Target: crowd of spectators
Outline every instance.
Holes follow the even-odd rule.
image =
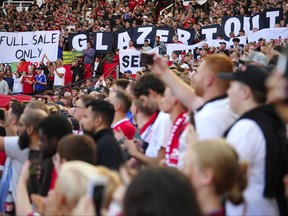
[[[102,65],[102,60],[104,56],[96,55],[92,44],[93,38],[92,32],[105,31],[118,31],[127,28],[141,25],[170,26],[174,28],[181,27],[194,29],[196,32],[194,43],[200,42],[200,31],[201,27],[213,24],[221,24],[222,16],[250,15],[254,15],[266,9],[279,8],[283,8],[283,17],[280,18],[280,22],[276,23],[275,27],[286,27],[287,23],[287,13],[288,7],[286,1],[270,1],[266,0],[260,1],[251,0],[239,1],[220,1],[210,0],[201,5],[195,0],[190,2],[188,6],[184,7],[183,2],[177,0],[173,2],[161,1],[87,1],[75,0],[67,2],[63,0],[59,1],[48,0],[39,6],[35,0],[27,10],[17,11],[15,5],[11,5],[7,4],[0,8],[0,31],[7,32],[19,32],[45,30],[60,30],[59,48],[58,57],[62,59],[62,52],[69,50],[68,33],[79,33],[88,31],[91,35],[90,40],[87,44],[87,48],[83,52],[83,59],[75,59],[71,68],[72,76],[72,83],[76,82],[80,86],[80,82],[83,78],[83,74],[90,72],[92,77],[98,77],[103,74]],[[201,47],[193,51],[179,53],[175,52],[170,56],[166,54],[166,48],[164,43],[160,41],[160,37],[155,37],[155,44],[150,44],[144,41],[144,46],[139,48],[146,51],[154,47],[158,46],[160,50],[159,53],[169,59],[168,64],[176,66],[178,69],[188,71],[193,74],[194,69],[198,66],[200,61],[207,55],[215,53],[224,53],[229,56],[236,66],[239,65],[239,58],[247,57],[250,51],[260,51],[264,53],[269,60],[275,64],[278,53],[286,46],[287,38],[282,38],[272,39],[268,41],[262,38],[255,42],[251,42],[244,45],[240,45],[237,36],[245,36],[245,30],[240,30],[239,35],[235,35],[232,31],[229,38],[234,38],[231,48],[224,42],[216,46],[210,46],[206,43]],[[34,77],[37,75],[36,67],[30,66],[25,72],[25,77],[16,72],[24,72],[17,70],[11,71],[11,66],[3,64],[0,68],[0,71],[5,73],[1,75],[8,85],[9,91],[6,84],[0,91],[5,94],[12,93],[37,94],[44,90],[50,90],[55,86],[64,86],[65,72],[61,65],[52,62],[44,56],[41,66],[45,75],[46,80],[42,79],[37,81]],[[176,31],[172,41],[175,43],[180,43]],[[33,73],[33,77],[28,83],[29,73],[30,68]],[[56,74],[54,68],[60,68],[61,73]],[[173,3],[172,7],[162,11],[163,8]],[[133,41],[130,41],[129,48],[134,48]],[[223,39],[223,35],[218,35],[216,39]],[[117,56],[120,53],[114,50]],[[12,86],[15,81],[15,88]],[[49,63],[47,68],[46,62]]]
[[[25,59],[21,60],[16,73],[11,76],[11,67],[0,64],[0,91],[35,95],[27,104],[12,99],[7,110],[0,110],[0,211],[10,215],[141,215],[284,215],[288,215],[288,164],[287,133],[285,125],[288,121],[287,92],[287,70],[288,53],[285,39],[260,40],[240,47],[237,35],[231,34],[234,46],[228,47],[224,41],[214,48],[205,43],[193,52],[174,52],[169,57],[165,51],[165,44],[155,39],[163,49],[161,55],[154,55],[152,63],[134,76],[127,70],[122,78],[114,79],[103,71],[101,59],[89,43],[82,56],[76,58],[71,67],[73,84],[68,89],[64,80],[66,71],[60,59],[52,63],[45,53],[38,67],[26,64]],[[163,15],[158,16],[159,6],[164,7],[164,2],[123,1],[98,2],[74,0],[69,2],[59,1],[47,1],[40,7],[35,3],[26,11],[17,12],[13,6],[6,6],[5,13],[1,13],[1,29],[8,31],[46,30],[55,29],[62,30],[60,50],[67,50],[66,41],[68,32],[91,31],[114,31],[137,25],[180,26],[197,30],[203,25],[220,22],[224,15],[250,15],[272,7],[283,7],[284,16],[278,26],[286,26],[286,1],[208,1],[202,6],[193,0],[186,9],[181,1],[175,1],[171,11],[164,10]],[[93,78],[83,80],[83,75],[89,69]],[[142,49],[147,50],[152,49],[146,41]],[[172,41],[180,44],[176,34]],[[133,40],[128,45],[133,49]],[[246,32],[240,31],[242,37]]]

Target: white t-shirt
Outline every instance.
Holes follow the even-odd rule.
[[[161,147],[166,148],[166,146],[168,142],[170,132],[172,128],[172,122],[170,118],[170,115],[161,111],[158,115],[154,123],[151,127],[151,129],[147,132],[150,133],[145,135],[146,137],[145,141],[149,143],[149,144],[146,150],[145,155],[149,157],[156,158]]]
[[[277,204],[276,199],[269,199],[264,197],[263,195],[265,184],[265,167],[266,147],[266,143],[265,138],[261,129],[255,122],[249,119],[242,119],[237,122],[231,129],[228,134],[226,138],[229,143],[233,146],[238,154],[240,161],[244,161],[248,162],[248,186],[244,192],[244,197],[247,204],[247,210],[246,215],[279,215],[279,210]],[[226,205],[226,211],[227,215],[242,215],[243,207],[235,206],[228,202]]]
[[[228,98],[223,98],[225,99],[221,99],[209,102],[205,104],[203,108],[195,113],[194,117],[195,121],[195,127],[199,140],[204,140],[217,138],[222,137],[228,128],[236,121],[237,117],[237,115],[231,110],[229,106],[229,102]]]
[[[55,71],[54,72],[54,84],[52,85],[57,86],[64,86],[65,78],[66,69],[63,67],[58,68],[56,69],[58,73],[63,74],[65,74],[61,77],[63,78],[61,78],[57,75]]]
[[[14,82],[13,87],[13,93],[19,93],[23,92],[23,86],[21,82],[22,78],[22,77],[17,78],[15,77],[17,76],[13,75]]]
[[[18,141],[19,137],[17,136],[5,136],[4,139],[5,152],[7,156],[11,158],[12,166],[12,177],[10,185],[10,190],[15,201],[16,190],[19,176],[21,172],[22,167],[24,162],[28,159],[29,149],[21,150],[18,144]]]

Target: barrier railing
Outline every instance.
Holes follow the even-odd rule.
[[[33,1],[15,1],[7,0],[9,1],[4,1],[3,3],[3,7],[5,7],[5,5],[15,5],[17,10],[18,11],[22,11],[22,8],[28,9],[31,4],[33,4]]]
[[[172,8],[173,4],[170,4],[170,5],[163,9],[159,12],[159,16],[160,14],[161,16],[164,11],[164,10],[168,9],[167,10],[171,8]],[[169,12],[170,12],[170,11],[169,10]]]

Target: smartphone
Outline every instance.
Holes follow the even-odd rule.
[[[89,181],[87,191],[88,196],[92,199],[96,208],[96,215],[101,215],[101,210],[104,204],[105,194],[105,192],[108,181],[107,177],[103,176],[93,176],[93,177],[89,179]]]
[[[154,55],[152,54],[145,53],[141,53],[140,58],[140,66],[145,65],[153,65],[154,61]]]
[[[4,109],[0,109],[0,120],[3,120],[4,122],[5,118],[5,110]]]

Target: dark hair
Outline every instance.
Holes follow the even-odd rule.
[[[76,86],[74,87],[70,90],[75,90],[79,92],[80,92],[80,87]]]
[[[60,140],[57,147],[57,152],[59,153],[60,157],[67,160],[67,161],[78,160],[86,162],[94,165],[96,162],[96,145],[93,140],[93,139],[86,135],[77,135],[69,134],[71,135],[67,135]]]
[[[121,105],[123,112],[127,113],[129,110],[131,106],[132,101],[131,99],[124,90],[116,90],[115,93],[115,97],[120,100]]]
[[[59,140],[66,135],[72,133],[72,126],[68,119],[62,116],[58,115],[50,115],[41,121],[38,126],[38,131],[41,129],[44,135],[48,137],[50,139],[55,138],[58,140]]]
[[[149,90],[152,90],[161,95],[163,95],[165,90],[165,86],[163,82],[157,77],[154,74],[150,73],[145,73],[144,75],[140,77],[140,78],[137,82],[137,84],[134,89],[134,93],[137,99],[138,98],[142,95],[148,96],[149,94]]]
[[[100,115],[102,117],[106,124],[110,126],[112,123],[114,118],[115,112],[114,108],[112,104],[104,100],[96,100],[98,99],[91,101],[90,103],[86,105],[86,108],[91,107],[92,107],[92,112],[96,114],[96,115]]]
[[[124,201],[124,215],[153,215],[157,216],[166,215],[202,215],[196,200],[194,191],[188,179],[181,173],[175,169],[156,167],[154,168],[149,168],[143,171],[137,176],[134,179],[127,189]]]
[[[13,101],[11,104],[10,109],[11,107],[11,113],[19,120],[20,117],[24,110],[25,107],[26,106],[17,101]]]
[[[107,95],[109,95],[110,91],[109,87],[105,86],[104,86],[102,90],[102,92],[106,94]]]
[[[126,89],[129,83],[129,80],[121,78],[122,79],[118,79],[114,81],[112,85],[115,85],[122,88],[124,91]]]
[[[251,90],[252,94],[252,96],[255,102],[259,104],[265,104],[267,100],[267,94],[263,92],[257,91],[255,91]]]

